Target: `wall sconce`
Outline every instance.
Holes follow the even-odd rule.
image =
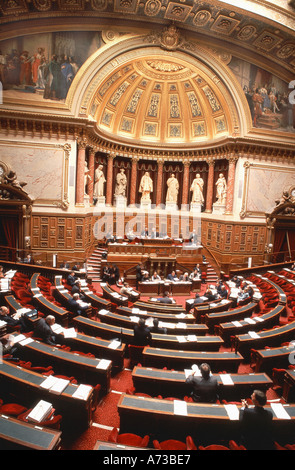
[[[273,244],[269,243],[268,245],[265,245],[265,253],[269,254],[271,253],[273,248]]]

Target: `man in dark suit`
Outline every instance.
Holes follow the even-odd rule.
[[[144,346],[148,345],[151,340],[151,333],[149,328],[145,326],[145,322],[144,319],[140,318],[138,323],[134,327],[134,333],[133,344],[137,346]]]
[[[168,304],[172,304],[173,303],[171,298],[169,298],[169,292],[165,291],[167,292],[164,292],[163,297],[157,298],[157,302],[158,301],[162,303]]]
[[[177,281],[178,279],[177,275],[176,275],[175,271],[173,271],[167,275],[167,280],[172,281]]]
[[[70,271],[72,272],[68,275],[67,279],[67,283],[69,286],[73,286],[77,280],[77,278],[74,271]]]
[[[167,334],[167,330],[168,329],[159,327],[159,322],[158,318],[154,318],[153,321],[153,327],[149,330],[153,333],[158,333]]]
[[[207,363],[203,363],[200,367],[201,376],[196,376],[196,371],[193,371],[192,374],[187,377],[186,382],[192,389],[191,395],[194,401],[195,402],[216,403],[218,396],[218,383],[217,378],[212,376],[210,367]]]
[[[55,322],[55,317],[51,315],[49,315],[45,318],[40,318],[36,324],[35,328],[34,329],[34,336],[39,338],[47,344],[55,346],[56,344],[56,340],[55,335],[51,327]]]
[[[81,283],[78,279],[73,286],[71,290],[71,294],[72,296],[77,293],[78,295],[79,293],[79,298],[84,301],[86,301],[86,298],[84,294],[81,290]]]
[[[89,304],[85,303],[83,306],[84,302],[80,303],[80,298],[78,293],[74,293],[74,294],[68,301],[69,310],[75,314],[87,317],[88,315],[87,313],[89,308]]]
[[[26,320],[24,315],[20,316],[21,317],[17,319],[13,317],[10,313],[8,308],[4,306],[3,305],[0,309],[0,319],[5,322],[6,322],[8,326],[15,327],[20,327],[20,331],[22,332],[26,332],[30,330],[29,325],[26,324]]]
[[[241,426],[241,443],[245,446],[247,450],[274,450],[274,444],[272,434],[272,425],[273,415],[271,411],[264,409],[267,400],[265,393],[259,390],[255,390],[250,397],[255,407],[249,407],[245,400],[242,401],[242,406],[239,417]]]
[[[200,294],[196,294],[195,297],[193,305],[197,305],[205,302],[204,301],[199,295]]]

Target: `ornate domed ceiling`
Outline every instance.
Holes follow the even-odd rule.
[[[207,76],[203,71],[193,67],[192,64],[159,55],[148,58],[141,58],[125,64],[106,77],[96,91],[91,107],[91,113],[100,131],[124,139],[145,143],[159,143],[163,144],[188,143],[214,139],[231,133],[230,113],[225,98],[212,79]]]

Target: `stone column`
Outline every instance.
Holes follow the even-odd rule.
[[[181,205],[188,205],[189,203],[188,199],[189,181],[189,172],[190,164],[189,160],[184,160],[183,164],[184,164],[183,182],[182,191],[182,198]]]
[[[212,211],[213,198],[214,178],[214,171],[215,161],[211,160],[207,162],[209,167],[208,177],[207,184],[206,204],[206,207],[205,212],[207,213],[211,213]]]
[[[76,167],[76,205],[80,205],[83,206],[84,204],[84,188],[85,166],[85,157],[86,147],[87,145],[85,141],[79,141],[78,144],[77,169]]]
[[[137,166],[138,158],[137,156],[133,156],[132,159],[131,175],[130,188],[130,204],[131,206],[135,206],[136,197],[136,193],[137,173]]]
[[[95,149],[91,147],[89,153],[89,163],[88,161],[89,174],[91,178],[91,180],[89,180],[88,187],[88,193],[90,204],[93,204],[94,183],[94,170],[95,166],[94,162],[95,154]]]
[[[113,161],[115,157],[115,155],[108,155],[107,169],[106,186],[106,204],[107,206],[111,206],[112,204],[112,199],[113,193],[112,195],[113,187]]]
[[[225,214],[232,214],[233,208],[233,198],[234,194],[235,178],[235,173],[236,163],[239,157],[231,156],[229,158],[228,156],[229,166],[228,171],[227,192]]]
[[[162,193],[162,189],[163,171],[163,167],[164,161],[161,159],[159,159],[158,162],[158,166],[157,185],[156,202],[156,206],[160,206],[161,202]]]

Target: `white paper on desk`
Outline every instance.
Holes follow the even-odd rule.
[[[177,339],[179,343],[185,343],[187,341],[185,337],[183,336],[176,336]]]
[[[261,337],[255,332],[253,331],[248,331],[249,336],[254,339],[257,339]]]
[[[114,350],[118,348],[121,344],[121,343],[122,342],[118,341],[115,340],[111,342],[108,347],[109,348]]]
[[[244,317],[244,321],[247,323],[251,324],[255,324],[256,323],[255,320],[251,319],[253,318],[246,317],[245,319]]]
[[[138,308],[132,308],[132,313],[134,314],[138,313],[136,314],[140,313],[140,309]]]
[[[290,415],[287,412],[285,407],[280,403],[271,403],[271,407],[276,417],[280,419],[291,419]]]
[[[176,325],[177,329],[178,328],[186,329],[187,328],[187,324],[185,323],[178,322]]]
[[[139,321],[139,317],[135,316],[131,316],[129,317],[131,322],[138,323]]]
[[[20,344],[23,346],[28,344],[34,341],[34,339],[29,337],[30,338],[26,338],[25,340],[20,341]]]
[[[25,335],[21,334],[20,334],[15,337],[14,338],[14,344],[15,344],[19,342],[26,339]]]
[[[234,383],[230,375],[231,374],[219,374],[222,382],[224,386],[225,385],[234,385]]]
[[[49,390],[47,389],[50,389],[52,387],[56,380],[53,376],[48,376],[40,385],[41,388]]]
[[[239,410],[237,406],[238,405],[230,404],[226,404],[228,405],[224,405],[224,407],[227,413],[230,420],[239,420]]]
[[[97,369],[101,369],[106,370],[111,363],[111,361],[109,360],[104,359],[100,360],[100,361],[96,367]]]
[[[8,324],[4,321],[0,320],[0,327],[2,327]]]
[[[30,422],[31,421],[39,423],[42,421],[51,413],[52,409],[52,404],[46,401],[42,400],[40,400],[37,404],[31,411],[28,415],[27,418]]]
[[[88,397],[90,392],[92,389],[92,387],[88,385],[80,384],[77,389],[73,394],[72,396],[75,398],[85,400],[87,400]]]
[[[58,334],[63,333],[64,329],[60,324],[59,324],[56,323],[52,325],[51,328],[54,332]]]
[[[263,318],[259,317],[255,316],[257,317],[253,317],[253,319],[259,322],[263,322]]]
[[[61,394],[68,385],[70,382],[70,380],[63,379],[59,378],[54,378],[56,379],[54,383],[50,388],[49,391],[55,394]]]
[[[105,315],[109,314],[109,311],[105,309],[100,309],[98,313],[101,315]]]
[[[184,318],[187,316],[183,313],[175,315],[176,318]]]
[[[239,327],[243,325],[238,321],[233,321],[232,324],[237,327]]]
[[[197,336],[195,335],[188,335],[187,337],[187,341],[197,341]]]
[[[178,400],[174,400],[174,414],[177,415],[187,416],[187,403],[184,401]]]
[[[65,338],[73,338],[77,337],[77,334],[74,328],[73,327],[71,328],[64,329],[63,333]]]

